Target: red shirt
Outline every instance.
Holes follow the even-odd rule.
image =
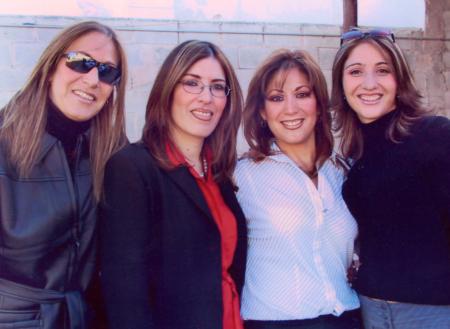
[[[219,187],[213,178],[212,170],[208,169],[204,177],[201,177],[192,166],[188,164],[181,152],[175,147],[171,148],[167,145],[166,149],[169,158],[173,165],[183,165],[187,166],[191,174],[195,179],[205,198],[205,200],[210,210],[214,220],[219,230],[221,238],[222,266],[222,283],[223,305],[223,329],[244,329],[240,315],[239,298],[234,281],[230,275],[228,270],[232,263],[237,241],[237,225],[234,215],[225,203],[222,197]],[[206,159],[209,167],[211,156],[211,152],[206,152]]]

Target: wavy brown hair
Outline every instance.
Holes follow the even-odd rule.
[[[206,138],[205,143],[213,150],[212,168],[215,180],[220,181],[227,178],[231,178],[236,162],[236,155],[237,133],[240,124],[243,100],[239,83],[231,64],[221,50],[215,45],[207,41],[190,40],[182,43],[173,49],[165,60],[157,75],[147,103],[146,112],[146,120],[143,132],[142,140],[156,159],[160,167],[170,171],[173,167],[167,156],[165,146],[170,140],[169,128],[172,123],[171,112],[174,90],[180,80],[194,63],[206,58],[213,57],[219,62],[225,74],[226,82],[231,89],[225,108],[217,126],[211,135]]]
[[[75,24],[61,31],[50,43],[42,54],[23,88],[17,92],[1,111],[2,123],[0,129],[0,141],[7,154],[10,161],[20,177],[26,177],[38,160],[39,151],[46,126],[49,99],[50,79],[67,48],[80,37],[92,32],[100,32],[112,40],[119,57],[119,67],[121,71],[121,78],[118,84],[114,86],[113,91],[101,110],[92,120],[90,135],[90,155],[93,179],[94,195],[98,201],[101,195],[104,172],[104,167],[108,158],[126,142],[124,119],[125,88],[127,79],[127,65],[125,53],[115,33],[110,27],[94,21],[88,21]]]
[[[316,96],[318,117],[315,128],[316,157],[315,162],[320,166],[331,155],[333,147],[333,138],[331,130],[331,117],[329,109],[329,102],[326,81],[324,76],[319,66],[313,58],[305,51],[298,50],[294,51],[281,49],[269,56],[256,71],[249,85],[243,116],[244,134],[247,141],[250,146],[250,152],[246,154],[255,161],[260,161],[272,154],[271,149],[271,144],[274,137],[268,126],[264,122],[261,113],[265,105],[266,94],[269,86],[275,77],[280,73],[286,73],[292,69],[297,69],[307,76],[310,87]]]
[[[367,36],[364,38],[353,40],[346,42],[341,46],[336,55],[333,63],[332,76],[331,106],[335,116],[335,129],[338,133],[341,139],[340,146],[340,151],[345,158],[359,159],[363,152],[363,140],[360,126],[360,122],[355,112],[346,101],[343,86],[343,72],[345,63],[353,49],[362,43],[369,43],[381,51],[384,56],[391,61],[397,86],[396,108],[394,117],[386,131],[386,137],[392,141],[397,143],[410,134],[411,127],[417,120],[425,115],[427,111],[422,103],[422,97],[415,84],[414,79],[406,59],[403,53],[396,43],[386,37],[375,37]]]

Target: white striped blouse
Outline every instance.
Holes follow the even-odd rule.
[[[289,158],[281,152],[256,163],[249,159],[243,159],[238,162],[234,177],[238,187],[237,197],[247,219],[248,233],[248,255],[245,282],[242,298],[241,313],[244,320],[288,320],[313,318],[326,314],[340,315],[344,311],[359,308],[359,302],[356,294],[347,283],[347,269],[351,264],[354,240],[357,234],[357,225],[347,208],[341,196],[341,188],[343,181],[343,173],[331,160],[327,160],[318,172],[318,189],[305,173]]]

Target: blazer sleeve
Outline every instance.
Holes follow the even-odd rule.
[[[151,304],[150,272],[151,268],[149,252],[150,248],[150,218],[149,191],[137,166],[134,151],[139,150],[130,146],[113,156],[108,162],[105,170],[104,185],[104,199],[100,207],[100,250],[101,280],[109,329],[145,329],[154,328]]]
[[[233,261],[229,270],[232,277],[236,285],[240,297],[244,283],[246,266],[247,248],[247,228],[244,214],[237,200],[232,182],[229,181],[220,185],[222,196],[226,203],[233,213],[237,222],[237,227],[238,239]]]

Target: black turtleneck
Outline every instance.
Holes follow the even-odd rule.
[[[91,124],[91,120],[80,122],[72,120],[66,117],[50,100],[47,113],[47,123],[46,128],[47,132],[61,141],[72,173],[76,162],[76,152],[78,137],[88,130]]]
[[[413,126],[411,135],[403,139],[401,143],[395,143],[386,138],[386,130],[397,113],[393,111],[374,122],[367,124],[361,124],[364,142],[363,156],[354,164],[343,187],[343,197],[359,225],[361,260],[362,264],[355,287],[359,293],[374,298],[420,304],[441,304],[450,305],[450,120],[443,117],[427,117],[420,120]]]

